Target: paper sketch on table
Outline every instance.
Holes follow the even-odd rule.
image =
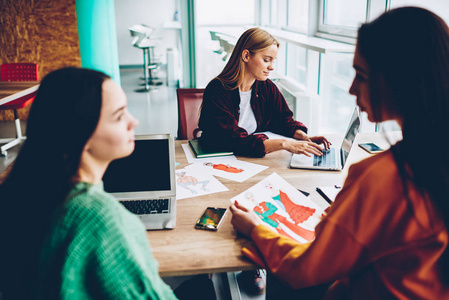
[[[236,160],[236,157],[233,155],[226,156],[225,158],[217,157],[219,158],[196,158],[192,150],[189,145],[190,144],[181,144],[182,147],[186,156],[188,163],[192,164],[193,163],[202,161],[219,159]]]
[[[192,171],[185,169],[176,170],[176,198],[177,200],[186,198],[199,196],[214,193],[225,191],[229,190],[220,182],[216,178],[209,174],[202,174],[199,172]]]
[[[252,187],[242,193],[231,199],[232,204],[237,200],[239,204],[252,210],[267,224],[275,231],[282,235],[289,237],[301,243],[305,243],[311,241],[315,238],[314,228],[320,221],[324,213],[322,209],[310,199],[300,192],[281,177],[277,173],[273,173]]]
[[[223,158],[217,158],[213,160],[209,159],[201,162],[197,162],[186,167],[187,169],[191,170],[195,170],[208,173],[217,176],[239,182],[242,182],[253,176],[258,173],[268,168],[267,166],[251,163],[239,160],[234,160],[230,161]]]

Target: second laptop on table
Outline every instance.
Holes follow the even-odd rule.
[[[351,119],[347,131],[340,148],[334,148],[332,147],[326,151],[323,151],[323,156],[317,156],[313,155],[310,157],[300,154],[293,154],[291,159],[290,166],[292,168],[306,169],[325,170],[335,171],[342,170],[345,164],[361,123],[358,109],[356,106]]]
[[[105,191],[110,193],[117,198],[124,207],[141,218],[147,230],[154,229],[173,229],[176,225],[176,193],[175,170],[175,159],[174,140],[172,136],[168,134],[157,134],[155,135],[140,135],[135,137],[135,149],[131,155],[111,162],[105,173],[103,180]]]

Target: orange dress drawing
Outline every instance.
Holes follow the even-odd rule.
[[[316,209],[305,206],[299,205],[291,201],[287,194],[282,191],[280,191],[280,200],[284,206],[286,211],[295,223],[298,224],[308,220],[310,216],[311,216],[315,213]]]
[[[276,229],[279,234],[295,239],[294,237],[290,235],[279,227],[279,224],[282,224],[288,228],[297,235],[303,238],[308,241],[312,241],[315,237],[314,231],[307,230],[291,222],[285,217],[276,213],[277,208],[273,204],[265,202],[261,202],[260,204],[253,209],[261,218],[265,222]]]
[[[213,167],[215,169],[220,170],[231,173],[240,173],[244,171],[243,169],[239,169],[228,165],[220,164],[214,164]]]

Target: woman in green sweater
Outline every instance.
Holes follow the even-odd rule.
[[[27,126],[27,138],[8,177],[0,187],[0,296],[1,300],[14,299],[176,299],[172,291],[158,276],[158,265],[151,252],[144,228],[138,218],[126,210],[111,196],[104,192],[101,179],[109,163],[113,160],[129,155],[134,150],[134,130],[138,121],[128,112],[126,97],[122,89],[103,73],[79,68],[66,68],[51,73],[45,77],[41,84],[31,110]]]

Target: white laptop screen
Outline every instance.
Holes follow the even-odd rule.
[[[342,160],[343,167],[349,154],[349,152],[352,146],[360,126],[360,118],[358,109],[357,106],[354,110],[350,123],[345,136],[341,146]]]
[[[110,164],[103,178],[104,188],[106,192],[113,193],[142,192],[159,191],[171,191],[171,183],[169,146],[169,139],[143,139],[135,141],[135,150],[130,156],[114,161]]]

